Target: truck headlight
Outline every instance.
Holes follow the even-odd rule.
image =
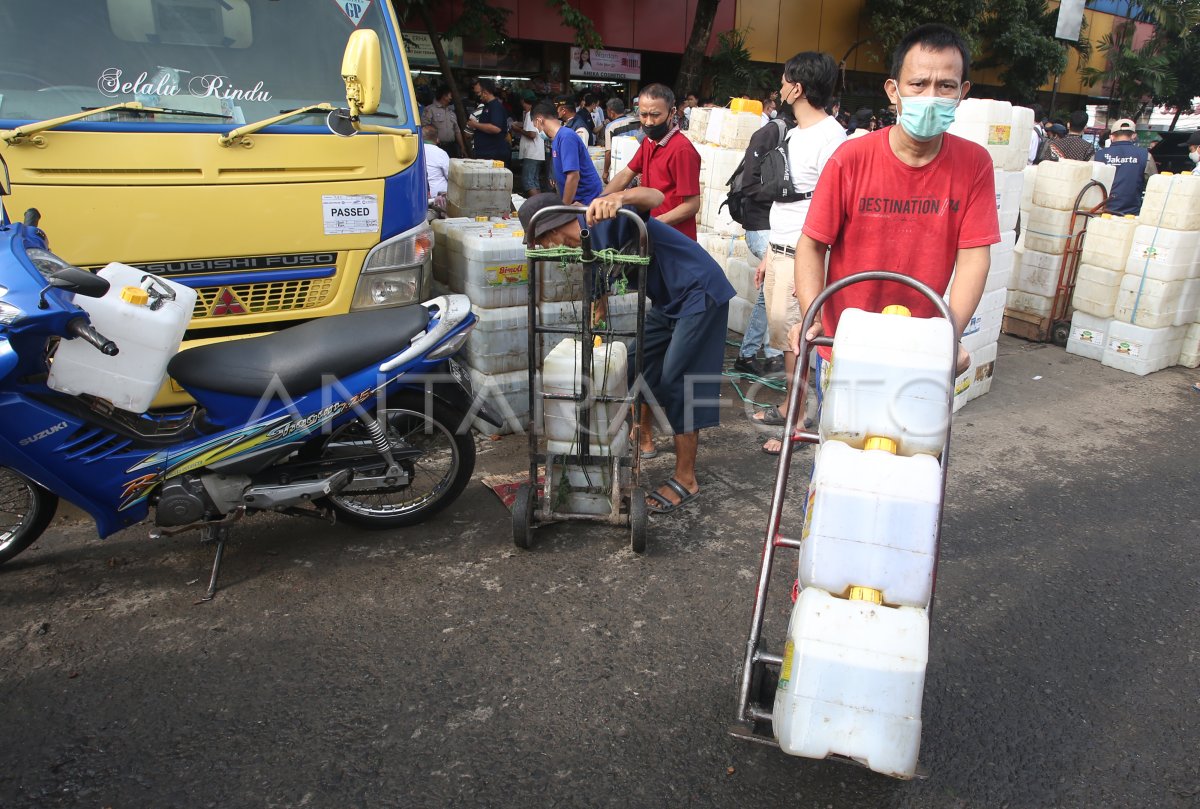
[[[434,242],[434,234],[428,223],[424,223],[378,245],[367,254],[351,305],[351,311],[419,302],[424,291]]]
[[[358,282],[351,305],[351,311],[381,307],[404,305],[418,302],[421,294],[421,282],[424,269],[420,265],[413,268],[387,272],[375,272],[363,275]]]

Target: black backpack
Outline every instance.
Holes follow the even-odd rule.
[[[721,207],[727,206],[734,221],[744,225],[750,206],[768,204],[776,201],[789,202],[803,197],[794,191],[791,180],[791,173],[787,155],[785,137],[787,126],[784,120],[777,118],[771,122],[777,125],[778,144],[759,158],[759,182],[752,185],[747,185],[746,158],[745,156],[727,183],[731,188]]]

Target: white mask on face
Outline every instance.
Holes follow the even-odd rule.
[[[1200,164],[1200,151],[1193,151],[1189,153],[1189,157],[1193,163]]]

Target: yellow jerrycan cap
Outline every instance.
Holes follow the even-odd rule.
[[[882,314],[889,315],[896,315],[904,317],[911,317],[911,312],[906,306],[895,304],[886,307],[882,310]]]
[[[148,293],[142,288],[134,286],[126,286],[121,291],[121,299],[125,302],[138,306],[143,306],[147,304],[149,299]]]
[[[889,438],[880,436],[871,436],[866,438],[864,445],[864,451],[877,450],[881,450],[890,454],[896,455],[898,447],[897,442]]]
[[[849,600],[869,602],[878,605],[882,605],[883,601],[881,591],[871,588],[859,586],[850,586],[848,596]]]

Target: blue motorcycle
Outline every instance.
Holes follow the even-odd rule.
[[[51,522],[60,496],[93,516],[101,538],[155,515],[152,538],[196,530],[217,548],[205,601],[215,594],[225,542],[233,523],[249,513],[266,511],[381,528],[416,525],[447,506],[462,492],[474,470],[475,446],[469,428],[473,416],[500,426],[499,420],[471,392],[468,374],[454,358],[476,321],[465,295],[443,296],[420,305],[359,312],[315,320],[264,336],[200,346],[175,353],[165,370],[198,404],[163,412],[130,413],[95,395],[62,393],[47,384],[57,348],[67,341],[85,341],[101,356],[118,354],[123,348],[98,331],[77,301],[109,294],[109,281],[52,255],[34,209],[16,224],[0,209],[0,565],[32,544]],[[0,194],[8,192],[8,173],[0,158]],[[146,273],[144,286],[153,289],[156,278]]]

